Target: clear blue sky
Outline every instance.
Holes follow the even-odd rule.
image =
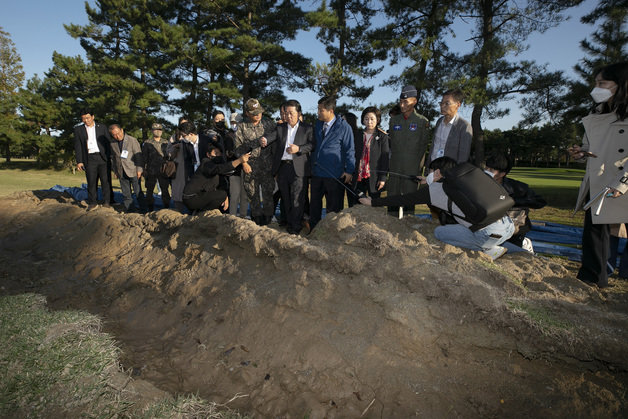
[[[9,33],[21,57],[27,80],[35,74],[42,76],[52,65],[52,55],[53,51],[72,56],[84,53],[78,40],[71,38],[63,27],[63,23],[87,24],[87,19],[83,0],[0,0],[0,26]],[[584,53],[579,46],[579,42],[594,30],[593,26],[581,24],[579,18],[594,8],[598,1],[594,0],[586,0],[581,6],[571,9],[566,13],[571,19],[542,34],[534,33],[529,38],[530,49],[520,58],[535,60],[538,64],[548,64],[550,70],[564,70],[569,77],[573,76],[572,67],[582,58]],[[326,61],[324,49],[315,39],[312,33],[305,33],[290,44],[291,48],[318,61]],[[482,127],[491,129],[498,128],[507,130],[518,123],[520,114],[515,101],[503,105],[511,108],[511,115],[498,120],[485,120]],[[396,100],[399,93],[387,87],[378,87],[363,105],[375,105]],[[317,95],[306,91],[287,95],[300,101],[305,112],[316,112]],[[463,52],[471,49],[470,43],[466,41],[465,28],[459,24],[456,31],[456,47]],[[378,85],[392,74],[399,72],[401,68],[387,65],[385,69],[374,82]],[[463,117],[470,120],[471,108],[463,107],[460,112]],[[168,117],[174,121],[178,116]]]

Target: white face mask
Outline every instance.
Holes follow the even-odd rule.
[[[593,99],[596,103],[603,103],[608,101],[613,95],[613,94],[610,90],[605,88],[595,87],[591,92],[590,94]]]
[[[491,177],[494,178],[495,174],[492,172],[488,170],[484,170],[485,173]]]
[[[434,172],[430,172],[426,178],[426,182],[429,186],[430,185],[434,182]]]

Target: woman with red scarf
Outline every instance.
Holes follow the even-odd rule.
[[[390,151],[389,138],[386,132],[382,130],[379,126],[381,122],[381,111],[375,107],[366,107],[362,113],[361,120],[365,128],[358,133],[361,134],[354,139],[355,143],[356,170],[353,177],[354,181],[354,188],[358,193],[363,192],[369,196],[376,198],[379,197],[385,185],[389,166]]]

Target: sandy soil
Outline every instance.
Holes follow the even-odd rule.
[[[89,212],[69,197],[57,192],[24,192],[0,199],[0,271],[3,293],[36,292],[46,295],[50,306],[57,309],[84,309],[102,316],[123,350],[123,366],[133,369],[134,376],[170,393],[193,392],[220,404],[239,396],[228,405],[254,417],[318,418],[477,417],[626,417],[628,413],[628,288],[626,281],[610,280],[614,287],[601,293],[575,279],[575,263],[523,254],[507,255],[494,263],[485,255],[445,245],[433,238],[434,222],[407,217],[401,221],[385,215],[384,210],[358,206],[326,218],[307,238],[291,236],[277,228],[259,227],[250,221],[212,212],[193,217],[166,210],[147,215],[119,213],[103,207]]]

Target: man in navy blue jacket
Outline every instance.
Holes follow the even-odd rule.
[[[348,123],[341,118],[336,118],[334,111],[336,103],[334,97],[324,97],[318,101],[318,120],[315,126],[314,133],[316,146],[312,158],[311,200],[310,207],[310,221],[312,229],[320,221],[322,213],[322,197],[326,198],[326,208],[328,213],[341,211],[343,207],[344,195],[343,183],[350,185],[355,166],[354,141],[352,129]]]

